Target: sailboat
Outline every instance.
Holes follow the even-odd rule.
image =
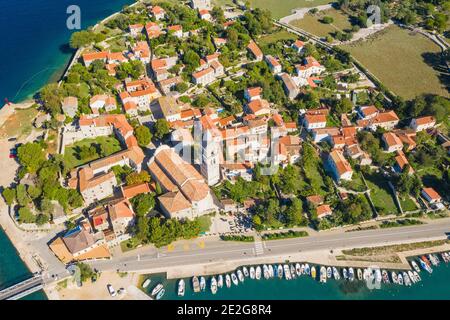
[[[223,286],[223,277],[224,276],[220,275],[218,277],[218,283],[217,281],[218,288],[222,288]]]
[[[185,293],[185,281],[182,279],[180,279],[178,283],[178,296],[179,296],[183,297]]]
[[[226,274],[225,279],[226,284],[227,288],[230,288],[231,286],[231,279],[229,274]]]

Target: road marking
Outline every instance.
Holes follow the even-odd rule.
[[[255,239],[254,245],[255,247],[255,255],[260,255],[264,254],[264,249],[262,241],[259,239]]]
[[[167,251],[170,252],[174,251],[174,247],[175,248],[173,244],[169,244],[167,247]]]
[[[205,243],[202,239],[198,244],[199,248],[203,248],[201,249],[205,248]]]

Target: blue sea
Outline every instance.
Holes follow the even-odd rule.
[[[94,25],[111,14],[119,10],[125,5],[133,4],[134,0],[4,0],[0,0],[0,38],[2,43],[0,53],[0,107],[6,97],[13,102],[19,102],[30,97],[49,81],[54,81],[58,80],[74,52],[67,45],[73,30],[68,30],[66,26],[68,15],[66,11],[68,6],[74,4],[80,6],[82,28]]]

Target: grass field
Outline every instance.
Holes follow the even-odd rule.
[[[342,32],[352,27],[348,16],[339,11],[335,9],[331,9],[323,11],[313,14],[306,14],[304,18],[300,20],[296,20],[290,23],[294,26],[298,27],[320,37],[324,37],[338,31]],[[326,16],[333,17],[334,22],[330,24],[325,24],[320,21]]]
[[[14,113],[10,116],[0,129],[0,138],[7,137],[20,137],[29,135],[31,132],[33,127],[32,123],[35,117],[37,116],[38,112],[35,107],[31,107],[26,109],[16,109]]]
[[[386,179],[380,174],[374,173],[365,175],[366,181],[371,191],[370,196],[376,208],[377,212],[381,215],[394,214],[398,214],[398,209],[394,201],[394,197]]]
[[[348,51],[385,84],[391,90],[404,98],[409,99],[421,94],[428,93],[441,95],[449,97],[449,93],[439,78],[439,73],[432,68],[431,63],[425,60],[432,60],[432,56],[440,52],[440,48],[430,40],[423,36],[418,34],[412,34],[408,31],[395,26],[391,26],[373,37],[363,42],[359,42],[344,46],[343,48]]]
[[[264,36],[263,36],[257,40],[257,41],[260,46],[264,46],[273,43],[280,41],[287,40],[295,40],[299,37],[285,30],[280,30],[280,31]]]
[[[272,14],[272,17],[278,19],[291,14],[293,9],[308,7],[315,7],[333,2],[329,0],[250,0],[251,6],[255,8],[257,7],[270,10]]]
[[[100,157],[98,154],[88,159],[79,159],[77,149],[82,146],[91,146],[92,144],[100,146],[104,144],[108,144],[111,148],[111,152],[104,156],[107,156],[113,153],[120,151],[121,147],[120,142],[116,138],[112,137],[98,137],[94,139],[85,139],[81,141],[77,142],[72,145],[66,147],[65,150],[64,157],[66,164],[69,168],[74,168],[92,161],[99,159]]]
[[[400,204],[404,212],[413,211],[418,209],[414,201],[410,198],[408,197],[404,197],[406,198],[399,198],[400,202]]]

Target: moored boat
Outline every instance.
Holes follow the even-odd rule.
[[[305,264],[305,269],[304,267],[305,273],[305,274],[309,276],[311,272],[311,270],[309,264]]]
[[[151,294],[153,296],[157,295],[163,288],[163,285],[160,283],[156,285],[152,291]]]
[[[265,279],[269,279],[270,277],[268,266],[264,264],[263,267],[263,275]]]
[[[402,275],[399,271],[398,276],[398,282],[396,282],[400,285],[403,285],[404,284],[404,280]]]
[[[165,294],[165,290],[163,287],[158,293],[156,296],[156,300],[160,300],[164,295]]]
[[[270,264],[269,266],[268,264],[269,273],[269,277],[272,278],[273,278],[275,273],[274,272],[274,267]]]
[[[251,279],[255,279],[255,269],[252,265],[252,267],[250,267],[250,277]]]
[[[354,281],[355,276],[354,271],[354,270],[351,266],[348,270],[348,277],[350,281]]]
[[[206,280],[202,275],[200,278],[200,289],[201,291],[205,291],[206,287]]]
[[[339,271],[336,267],[333,267],[333,275],[335,280],[340,280],[340,276]]]
[[[297,276],[300,276],[302,274],[301,271],[301,267],[299,263],[296,263],[295,266],[295,268]]]
[[[426,263],[423,259],[419,259],[419,262],[422,268],[428,272],[431,273],[433,272],[433,270],[430,266],[430,265]]]
[[[420,272],[420,269],[416,262],[412,260],[411,263],[411,265],[415,271]]]
[[[283,277],[283,267],[280,263],[277,267],[277,273],[279,278],[282,279]]]
[[[291,277],[294,279],[298,278],[297,277],[295,267],[294,265],[290,265],[290,267]]]
[[[303,264],[301,264],[301,273],[302,275],[305,274],[305,265]]]
[[[223,277],[224,276],[220,275],[218,277],[218,283],[217,281],[218,288],[222,288],[223,286]]]
[[[424,254],[421,258],[422,261],[429,266],[431,266],[431,264],[427,257],[426,257]]]
[[[291,275],[289,265],[285,264],[283,267],[284,275],[286,280],[291,280]]]
[[[346,280],[348,280],[348,272],[346,268],[343,268],[343,278]]]
[[[142,286],[143,288],[147,288],[150,283],[151,283],[151,279],[149,278],[148,278],[143,282]]]
[[[435,257],[431,254],[428,255],[428,260],[430,261],[433,266],[437,266],[439,264]]]
[[[327,267],[326,272],[327,270],[327,274],[326,274],[328,279],[330,279],[332,276],[332,268],[331,267]]]
[[[326,283],[327,279],[327,271],[325,267],[323,265],[320,269],[320,282],[325,283]]]
[[[317,274],[316,273],[316,269],[313,265],[310,270],[311,272],[311,277],[314,279],[316,279]]]
[[[231,279],[233,283],[233,284],[237,286],[239,282],[237,277],[235,273],[232,273],[231,275]]]
[[[379,270],[378,268],[374,270],[374,276],[375,280],[377,283],[381,283],[382,279],[382,275],[380,269]]]
[[[180,279],[178,283],[178,296],[179,296],[183,297],[185,293],[185,281],[182,279]]]
[[[390,283],[388,272],[386,270],[382,270],[382,275],[383,283]]]
[[[358,280],[362,281],[363,279],[363,273],[361,269],[359,267],[357,270],[357,274]]]
[[[409,278],[410,279],[412,283],[416,283],[416,280],[414,275],[412,271],[408,271],[407,273]]]
[[[398,284],[398,277],[396,272],[394,271],[392,271],[391,276],[392,280],[394,284]]]
[[[247,268],[247,267],[244,266],[243,269],[243,273],[245,277],[249,277],[249,272]]]
[[[200,285],[199,280],[197,276],[194,276],[192,279],[193,291],[196,293],[200,292]]]
[[[214,276],[211,278],[210,289],[212,293],[212,294],[216,294],[217,292],[217,281],[215,277]]]
[[[411,282],[407,273],[405,272],[402,273],[402,275],[404,284],[406,285],[404,286],[411,286]]]
[[[225,278],[225,282],[228,289],[229,288],[231,287],[231,279],[229,274],[226,274]]]
[[[420,282],[421,280],[421,278],[418,272],[414,271],[413,273],[416,280],[416,282]]]
[[[243,273],[239,268],[237,271],[237,275],[240,282],[244,282],[244,277]]]
[[[262,271],[260,266],[257,266],[256,269],[255,274],[255,278],[258,280],[262,279],[261,278]]]

